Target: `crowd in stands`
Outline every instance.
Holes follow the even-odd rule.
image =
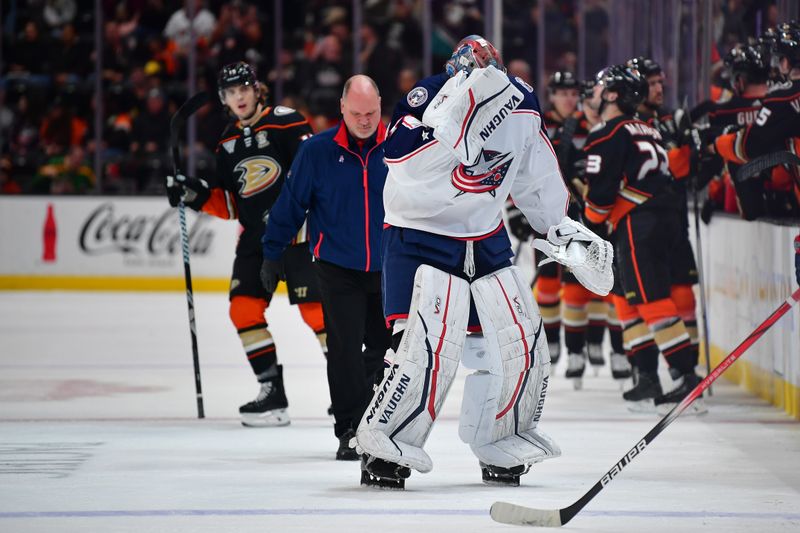
[[[343,83],[354,71],[354,39],[359,39],[362,71],[375,79],[382,92],[383,113],[388,119],[394,104],[424,74],[422,14],[425,0],[363,0],[362,27],[353,31],[352,0],[296,0],[283,2],[283,44],[276,55],[272,4],[246,0],[194,0],[194,20],[190,21],[188,0],[103,0],[101,53],[95,46],[95,11],[77,0],[21,0],[3,4],[0,92],[0,194],[28,193],[33,194],[163,194],[163,177],[170,168],[168,140],[169,118],[186,98],[191,24],[198,43],[195,49],[197,89],[215,93],[216,74],[223,65],[242,59],[252,64],[273,94],[280,78],[282,102],[307,115],[315,132],[334,125],[339,120],[339,99]],[[539,22],[546,28],[544,73],[577,69],[578,1],[503,0],[503,54],[509,71],[535,86]],[[429,3],[433,24],[431,70],[436,73],[449,56],[455,43],[466,34],[486,32],[485,3],[479,0],[443,0]],[[585,72],[594,72],[607,63],[609,47],[609,0],[585,0]],[[213,172],[215,147],[227,119],[215,97],[196,114],[196,143],[192,148],[198,174]],[[726,0],[721,6],[714,36],[721,52],[755,31],[748,24],[748,0]],[[95,93],[98,60],[102,79],[102,98],[98,103]],[[95,109],[102,103],[101,131],[95,131]],[[99,150],[102,176],[96,180],[94,161]]]

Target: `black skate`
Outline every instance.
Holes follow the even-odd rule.
[[[336,453],[336,460],[349,461],[355,461],[359,459],[359,455],[354,448],[350,447],[350,442],[355,436],[355,431],[349,428],[339,439],[339,446]]]
[[[403,490],[405,487],[405,480],[410,476],[411,470],[406,467],[364,454],[361,458],[361,485],[391,490]]]
[[[287,411],[288,403],[284,389],[282,375],[282,365],[278,365],[278,375],[261,382],[261,389],[256,399],[244,405],[239,408],[242,426],[250,427],[268,427],[289,425],[290,421]]]
[[[670,411],[679,403],[701,382],[702,378],[693,373],[681,375],[681,380],[677,387],[665,394],[658,396],[654,401],[657,412],[662,415],[666,415]],[[685,413],[695,415],[706,414],[708,410],[701,395],[686,409]]]
[[[583,383],[582,378],[585,370],[586,362],[586,351],[578,353],[569,353],[567,361],[568,365],[565,375],[566,378],[571,379],[575,390],[581,390]]]
[[[593,370],[595,376],[599,375],[600,368],[604,366],[605,362],[603,354],[603,349],[602,344],[596,343],[589,343],[587,346],[587,350],[588,360]]]
[[[488,485],[499,486],[520,486],[520,477],[528,472],[531,466],[527,465],[521,465],[509,468],[500,467],[480,462],[483,483]]]
[[[655,398],[662,396],[662,390],[657,373],[647,373],[637,372],[634,387],[622,394],[623,398],[627,403],[628,409],[633,412],[651,413],[655,412],[655,406],[654,402]]]

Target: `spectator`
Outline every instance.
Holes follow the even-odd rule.
[[[170,119],[169,111],[167,111],[165,95],[161,89],[155,88],[148,93],[145,107],[133,121],[131,136],[132,140],[131,151],[134,162],[134,167],[139,191],[145,190],[156,178],[164,175],[167,164],[166,153]]]
[[[12,177],[12,164],[9,156],[3,156],[0,160],[0,194],[18,194],[22,193],[22,189],[18,182]]]
[[[61,36],[58,46],[54,49],[52,58],[54,66],[53,72],[55,80],[58,84],[64,84],[68,82],[79,82],[86,74],[89,66],[85,58],[87,54],[82,45],[72,24],[67,24],[62,28]]]
[[[83,118],[79,117],[59,99],[44,120],[40,130],[40,141],[45,153],[50,156],[64,153],[69,147],[81,145],[84,141],[87,129],[87,123]]]
[[[190,0],[184,0],[185,7],[178,10],[170,17],[163,32],[164,37],[175,42],[179,50],[184,54],[187,49],[191,38],[190,27],[190,21],[188,17],[188,11],[186,6]],[[216,22],[216,18],[203,4],[202,0],[194,0],[195,14],[191,23],[195,36],[199,40],[203,40],[207,41],[211,36],[215,28]]]
[[[77,5],[75,0],[46,0],[42,13],[45,23],[51,28],[58,28],[71,23],[74,19],[77,13]]]
[[[23,72],[31,74],[43,74],[47,72],[48,63],[48,48],[47,44],[40,34],[38,25],[32,21],[28,21],[25,25],[22,39],[14,45],[11,51],[9,63],[9,70],[13,72]]]
[[[395,83],[396,77],[402,66],[402,57],[390,48],[378,37],[378,33],[371,23],[362,25],[361,32],[362,45],[360,58],[363,70],[368,76],[372,78],[379,87],[384,87],[383,101],[385,102],[384,114],[391,115],[391,107],[398,97]]]
[[[527,84],[532,85],[534,84],[532,77],[531,69],[527,62],[521,59],[515,59],[510,61],[509,62],[507,68],[508,74],[513,77],[518,77]]]
[[[61,155],[51,158],[39,171],[32,184],[33,192],[39,193],[62,194],[83,194],[89,192],[94,185],[95,179],[93,171],[85,162],[85,150],[79,146],[73,146],[66,155]]]
[[[414,2],[410,0],[394,0],[392,7],[392,12],[385,32],[386,42],[389,47],[401,53],[407,62],[419,63],[423,54],[422,45],[424,40],[420,23],[414,16]]]
[[[325,116],[329,121],[338,117],[338,100],[340,91],[345,80],[346,71],[343,60],[341,43],[338,38],[332,35],[328,35],[321,40],[315,52],[315,56],[312,63],[308,64],[304,78],[304,82],[307,89],[307,100],[312,114]]]

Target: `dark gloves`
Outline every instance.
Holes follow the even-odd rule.
[[[800,234],[794,239],[795,259],[795,268],[796,280],[799,286],[800,284]]]
[[[510,200],[506,204],[508,220],[508,226],[511,233],[515,238],[521,241],[527,241],[532,234],[532,229],[525,216],[520,209],[515,206]]]
[[[274,293],[281,275],[281,265],[280,261],[264,258],[261,267],[260,274],[261,282],[267,293]]]
[[[709,224],[715,207],[713,201],[709,199],[706,199],[703,204],[701,208],[700,215],[701,220],[707,225]]]
[[[181,199],[187,207],[199,211],[206,202],[210,196],[210,190],[208,184],[205,180],[196,178],[188,177],[181,174],[174,176],[167,176],[166,181],[167,194],[169,202],[172,207],[177,207]]]

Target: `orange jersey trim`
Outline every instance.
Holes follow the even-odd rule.
[[[238,214],[236,205],[231,194],[228,192],[218,188],[211,189],[211,196],[202,207],[201,211],[213,216],[224,219],[229,220],[238,218]]]

